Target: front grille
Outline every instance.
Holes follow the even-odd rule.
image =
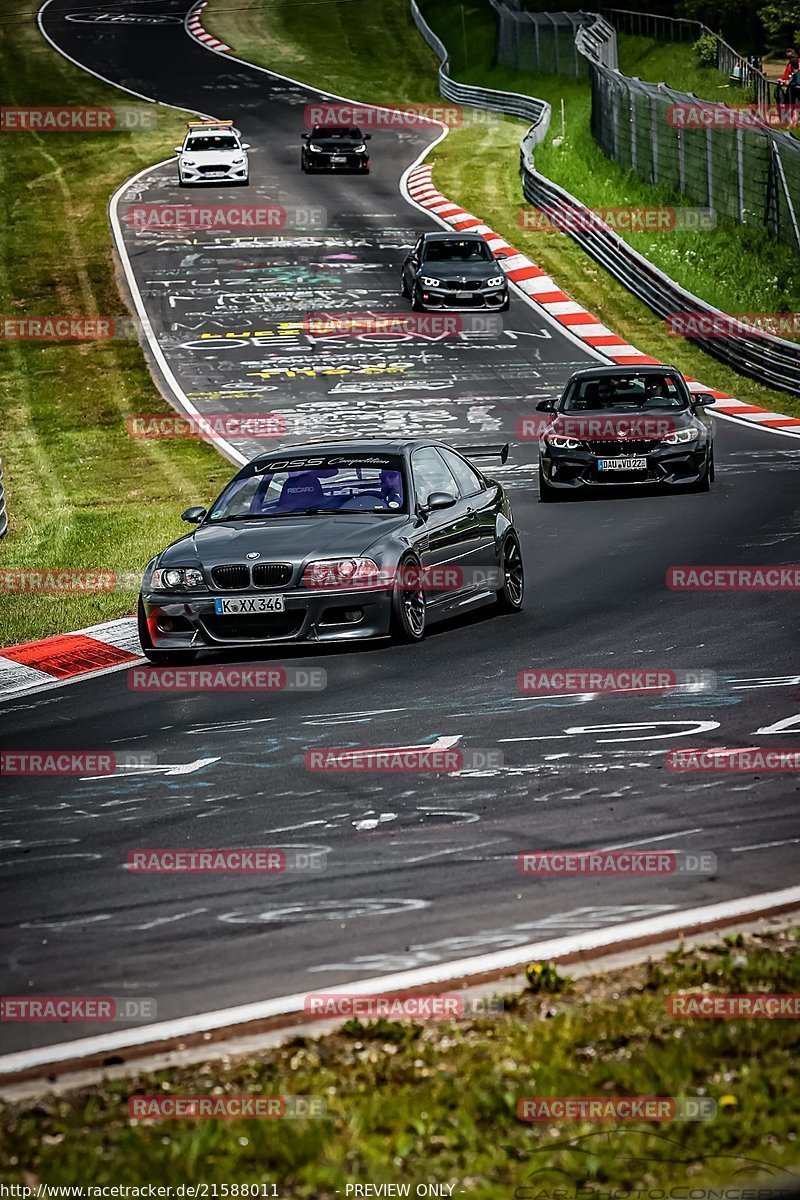
[[[240,564],[213,567],[211,574],[212,582],[218,590],[237,590],[249,587],[250,581],[249,569],[246,565]]]
[[[219,164],[205,164],[197,167],[198,172],[202,174],[216,173],[223,172],[227,172],[230,168],[229,164],[225,163],[221,163]]]
[[[219,616],[210,614],[203,617],[203,622],[211,637],[220,641],[255,641],[296,636],[302,625],[305,615],[305,610],[296,610],[283,613],[234,616]]]
[[[293,571],[291,564],[281,563],[267,563],[254,565],[252,569],[253,586],[261,588],[269,588],[285,586],[290,582]]]
[[[451,281],[444,281],[443,286],[445,291],[471,291],[479,289],[482,286],[480,281],[471,280],[463,283]]]
[[[591,451],[601,457],[625,457],[629,456],[640,457],[652,451],[659,443],[652,440],[648,441],[588,440],[586,444]]]

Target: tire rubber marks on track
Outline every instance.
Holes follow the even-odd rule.
[[[477,225],[494,252],[504,250],[509,257],[502,263],[502,268],[512,282],[530,298],[587,345],[611,361],[624,366],[659,364],[659,360],[648,355],[627,343],[570,297],[538,266],[489,227],[482,224],[474,216],[442,195],[431,183],[432,167],[422,163],[409,173],[407,185],[408,194],[415,203],[437,215],[457,230]],[[800,419],[791,417],[750,405],[686,376],[691,391],[710,391],[717,399],[714,411],[740,420],[776,429],[800,429]]]

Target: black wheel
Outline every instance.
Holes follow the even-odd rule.
[[[179,186],[177,187],[184,188],[188,185],[179,177],[177,181],[178,185]]]
[[[545,481],[540,464],[539,475],[539,498],[540,502],[555,502],[558,498],[558,492]]]
[[[420,642],[424,637],[426,625],[426,599],[421,576],[422,572],[421,565],[417,559],[407,558],[400,563],[395,581],[392,598],[391,637],[398,642],[411,643]]]
[[[153,647],[147,623],[143,602],[140,595],[138,602],[137,613],[137,622],[139,638],[144,656],[152,663],[162,665],[181,665],[193,661],[196,657],[196,650],[159,650]]]
[[[693,493],[705,493],[710,492],[714,469],[713,464],[713,455],[710,455],[706,464],[705,469],[700,479],[691,485],[688,490]]]
[[[401,293],[406,299],[410,299],[410,293],[406,281],[404,272],[401,277]]]
[[[497,591],[497,603],[500,611],[510,613],[518,612],[522,609],[524,594],[524,571],[520,543],[516,534],[510,532],[503,543],[500,563],[503,576],[503,586]]]
[[[413,311],[420,312],[426,311],[423,303],[419,294],[419,290],[415,287],[413,291],[411,299],[412,301],[412,307]]]
[[[509,311],[510,305],[510,298],[507,294],[505,301],[500,307],[499,311],[504,312]]]

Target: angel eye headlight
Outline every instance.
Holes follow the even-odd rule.
[[[500,276],[494,277],[487,280],[486,286],[491,287],[500,286],[504,281],[505,276],[501,275]]]
[[[698,431],[694,428],[686,428],[688,429],[676,430],[662,438],[662,444],[668,444],[670,445],[690,443],[696,441],[698,437]]]
[[[421,281],[424,286],[431,287],[437,287],[441,286],[441,281],[435,278],[427,276],[422,276]]]

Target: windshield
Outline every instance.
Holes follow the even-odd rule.
[[[235,138],[229,135],[225,136],[213,136],[206,135],[193,138],[186,143],[185,150],[191,152],[197,152],[219,150],[237,150],[238,144]]]
[[[559,408],[563,412],[574,412],[620,410],[628,411],[678,409],[687,408],[687,401],[678,382],[670,374],[623,372],[618,374],[578,379],[569,387]]]
[[[363,135],[357,127],[315,127],[312,131],[312,138],[316,140],[319,139],[363,139]]]
[[[425,249],[425,260],[431,262],[468,262],[493,261],[493,256],[488,246],[484,241],[466,240],[453,240],[430,242]]]
[[[251,464],[246,474],[232,481],[212,508],[209,519],[213,521],[278,517],[295,514],[313,515],[350,512],[397,513],[406,511],[406,490],[400,457],[379,455],[349,456],[333,455]]]

